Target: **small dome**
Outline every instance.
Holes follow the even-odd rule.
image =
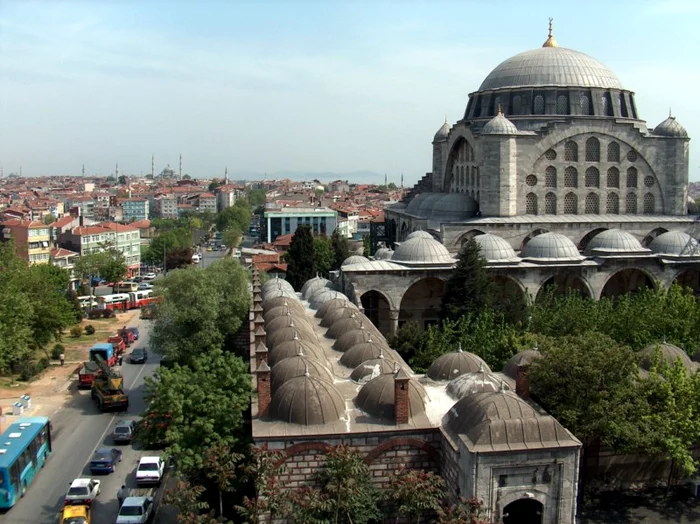
[[[503,374],[515,380],[517,377],[518,368],[523,367],[528,368],[534,360],[542,357],[542,353],[535,349],[527,349],[519,352],[509,359],[503,370]]]
[[[271,368],[270,381],[272,395],[285,383],[290,379],[302,376],[306,373],[313,377],[315,377],[330,383],[333,383],[333,377],[329,371],[321,361],[314,359],[310,356],[299,354],[292,357],[284,359],[276,364]]]
[[[380,375],[366,383],[360,390],[355,402],[359,409],[375,417],[386,420],[393,420],[395,415],[394,411],[395,397],[395,376],[393,373]],[[409,418],[421,413],[425,412],[424,398],[426,397],[426,392],[422,385],[414,379],[408,379],[409,395]]]
[[[287,281],[278,277],[276,277],[269,280],[262,285],[261,289],[263,294],[268,291],[279,288],[286,289],[294,293],[294,287]]]
[[[337,421],[346,411],[345,402],[342,396],[332,383],[309,375],[303,375],[286,381],[272,396],[270,407],[270,417],[279,421],[303,425],[314,425],[325,424]]]
[[[326,302],[333,299],[347,297],[342,293],[338,291],[334,291],[326,289],[321,292],[314,294],[310,301],[310,306],[314,309],[318,309]]]
[[[330,327],[326,333],[326,337],[333,338],[337,338],[349,331],[362,328],[366,329],[369,332],[376,338],[380,338],[383,342],[384,338],[374,325],[365,317],[360,313],[356,313],[354,316],[338,320]]]
[[[456,222],[465,220],[476,216],[479,209],[478,203],[470,196],[465,193],[448,193],[436,201],[430,214],[430,219],[439,222]]]
[[[353,264],[368,262],[369,262],[369,259],[361,255],[352,255],[344,260],[341,265],[341,267]]]
[[[301,290],[300,290],[302,294],[305,294],[309,287],[315,283],[320,282],[324,282],[328,281],[326,278],[322,277],[317,274],[318,275],[306,281],[303,285]]]
[[[277,318],[291,315],[296,318],[297,317],[304,318],[305,312],[304,307],[298,302],[295,301],[290,303],[286,306],[281,306],[273,307],[263,314],[264,322],[269,322]]]
[[[520,254],[520,258],[540,262],[549,262],[580,261],[584,259],[573,242],[565,236],[557,233],[548,232],[536,236],[528,241]]]
[[[518,130],[514,123],[506,118],[500,110],[499,110],[497,115],[487,122],[482,129],[481,134],[484,135],[511,135],[518,134]]]
[[[420,208],[421,203],[429,196],[435,194],[431,192],[422,192],[424,193],[419,193],[413,197],[407,205],[405,211],[410,214],[416,214]]]
[[[444,245],[432,238],[421,237],[409,238],[399,246],[397,248],[392,258],[392,262],[408,266],[452,266],[455,262],[447,249]]]
[[[675,117],[669,115],[669,117],[655,127],[652,133],[653,135],[672,138],[688,138],[688,134],[685,128],[679,123],[677,121]]]
[[[266,301],[276,298],[285,297],[289,299],[297,299],[297,296],[295,292],[285,288],[281,287],[277,287],[262,292],[263,302],[263,308]]]
[[[367,342],[371,340],[376,340],[376,335],[363,327],[359,329],[354,329],[344,333],[334,342],[333,349],[337,351],[344,352],[348,350],[355,345],[360,343]]]
[[[490,392],[479,393],[472,395],[468,395],[457,402],[448,413],[448,424],[456,433],[467,434],[477,426],[485,421],[505,420],[537,417],[535,410],[521,398],[511,391],[505,390],[494,393]]]
[[[317,343],[317,339],[315,335],[309,336],[308,332],[304,332],[297,327],[288,327],[284,328],[278,329],[271,333],[267,333],[266,342],[270,351],[274,351],[279,344],[286,341],[290,341],[296,338],[304,340],[313,343]]]
[[[406,240],[408,240],[416,238],[423,238],[430,239],[434,240],[434,239],[433,235],[432,235],[426,231],[422,230],[417,230],[407,235]]]
[[[446,141],[448,139],[450,128],[446,118],[444,123],[438,130],[435,134],[433,141],[436,142]]]
[[[300,352],[304,355],[317,360],[323,361],[325,357],[323,349],[318,344],[297,338],[290,340],[281,342],[275,346],[274,350],[268,352],[268,363],[272,368],[278,363],[284,360],[298,355]]]
[[[447,353],[440,356],[433,362],[427,372],[427,376],[433,380],[440,381],[451,380],[465,373],[483,371],[490,372],[490,369],[483,359],[473,353],[461,351],[461,347],[458,351]]]
[[[486,261],[491,263],[518,262],[520,261],[511,245],[505,239],[493,234],[482,234],[474,237],[474,241],[480,246],[480,254]]]
[[[686,233],[679,231],[669,231],[658,236],[653,240],[649,246],[652,252],[657,254],[684,257],[696,257],[700,256],[700,246],[696,240]]]
[[[383,357],[365,360],[354,369],[350,377],[353,381],[360,384],[364,384],[377,377],[384,374],[394,374],[396,363],[393,361]]]
[[[331,310],[340,307],[352,307],[358,310],[357,306],[350,301],[347,296],[343,295],[342,297],[335,298],[324,302],[322,306],[317,309],[315,316],[318,318],[322,318]]]
[[[466,373],[456,378],[449,382],[446,388],[446,392],[455,400],[459,400],[469,395],[487,392],[499,392],[501,388],[506,387],[502,379],[498,379],[494,374],[484,371]]]
[[[292,297],[287,297],[285,296],[266,299],[262,300],[262,307],[265,313],[274,308],[282,306],[296,308],[298,304],[302,309],[304,309],[301,303],[296,296]]]
[[[392,258],[394,251],[386,247],[381,247],[383,248],[380,248],[376,251],[374,256],[375,260],[389,260]]]
[[[660,354],[661,360],[672,367],[679,358],[683,366],[689,371],[695,371],[696,365],[684,350],[672,344],[665,343],[651,344],[645,348],[640,352],[642,369],[649,371],[654,361],[655,353],[658,347]]]
[[[345,352],[340,359],[340,363],[345,366],[352,369],[355,368],[364,362],[373,359],[384,358],[389,349],[384,343],[375,339],[369,339],[371,340],[354,345]]]
[[[355,307],[340,307],[329,310],[327,314],[323,316],[320,325],[323,327],[329,327],[337,321],[345,318],[349,318],[355,315],[360,311]]]
[[[445,193],[439,192],[434,192],[430,193],[426,193],[425,199],[422,199],[418,208],[418,215],[425,217],[429,216],[431,212],[434,208],[436,202],[446,195]]]
[[[333,289],[334,287],[333,283],[325,278],[321,278],[317,277],[308,281],[304,285],[302,289],[302,294],[307,301],[316,293],[321,290],[326,289]]]
[[[315,336],[315,333],[312,327],[307,323],[305,319],[289,315],[287,316],[282,316],[265,323],[264,327],[268,336],[273,333],[281,329],[288,328],[296,328],[305,335],[311,337]]]
[[[629,232],[617,229],[609,229],[598,234],[589,241],[585,249],[585,254],[589,256],[602,255],[644,254],[651,252],[647,249],[643,248],[640,242]]]

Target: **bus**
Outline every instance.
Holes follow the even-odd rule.
[[[83,309],[90,309],[98,305],[95,295],[88,295],[86,296],[79,296],[78,299],[80,303],[80,307]]]
[[[47,417],[27,417],[17,419],[0,437],[0,508],[7,509],[12,507],[19,498],[23,496],[36,475],[40,471],[52,450],[50,421]]]
[[[120,293],[118,294],[113,294],[100,296],[97,298],[99,310],[100,309],[120,310],[121,311],[129,309],[130,297],[128,293]]]
[[[127,293],[134,292],[138,291],[138,284],[135,282],[119,282],[114,285],[113,290],[114,293]]]
[[[152,290],[140,290],[135,292],[129,293],[129,309],[136,309],[144,307],[154,302],[154,298],[151,297]]]

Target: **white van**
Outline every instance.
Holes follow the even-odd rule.
[[[242,255],[240,249],[235,249],[232,256],[235,258],[239,258],[240,259]]]
[[[201,259],[200,255],[196,253],[192,256],[192,259],[193,263],[199,263]]]

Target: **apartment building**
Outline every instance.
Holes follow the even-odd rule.
[[[332,234],[337,226],[337,214],[334,210],[327,208],[295,207],[277,207],[272,204],[267,204],[264,213],[264,222],[267,242],[272,243],[278,236],[291,233],[295,233],[297,228],[302,225],[309,225],[314,234]]]
[[[81,256],[77,253],[63,248],[56,248],[50,250],[50,261],[52,265],[67,270],[70,276],[70,284],[69,282],[70,289],[77,290],[80,284],[80,277],[75,275],[74,270],[75,261]]]
[[[238,186],[231,184],[227,184],[217,187],[215,190],[216,197],[217,211],[220,212],[229,207],[231,207],[235,204],[236,200],[245,196],[244,190]]]
[[[139,274],[140,264],[140,234],[138,229],[130,226],[111,222],[106,222],[101,224],[86,226],[79,226],[64,234],[61,239],[61,247],[71,250],[83,255],[102,251],[107,246],[113,246],[124,255],[129,272],[129,277]]]
[[[30,264],[48,264],[50,259],[50,235],[49,226],[37,221],[18,219],[8,219],[0,223],[2,230],[2,241],[8,241],[13,240],[15,244],[15,248],[18,255]]]
[[[128,222],[140,220],[144,220],[149,218],[149,201],[145,198],[128,198],[121,201],[123,217],[124,222]]]
[[[176,198],[173,194],[158,194],[154,196],[152,201],[153,205],[151,211],[152,216],[158,218],[169,218],[174,219],[178,218],[178,202]]]

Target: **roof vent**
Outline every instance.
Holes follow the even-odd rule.
[[[3,455],[7,453],[7,450],[5,449],[0,449],[0,455]]]
[[[23,435],[19,432],[13,432],[8,435],[8,438],[12,439],[19,438]]]

